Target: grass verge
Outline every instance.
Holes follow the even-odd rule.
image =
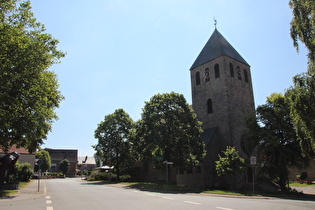
[[[0,189],[0,197],[11,196],[17,193],[20,189],[25,187],[29,185],[28,184],[32,183],[31,182],[31,181],[29,182],[20,182],[18,186],[19,188],[19,190],[8,190]]]
[[[315,187],[315,185],[313,184],[301,183],[293,182],[288,185],[291,187]]]

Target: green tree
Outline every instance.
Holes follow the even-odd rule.
[[[245,166],[244,159],[240,157],[237,150],[233,147],[228,146],[224,152],[224,156],[218,155],[219,156],[219,160],[217,161],[215,161],[216,167],[216,169],[218,176],[225,176],[225,175],[229,176],[234,175],[244,170],[245,168]]]
[[[64,177],[68,172],[70,168],[70,163],[67,159],[63,159],[60,163],[59,166],[59,170],[63,173]]]
[[[267,103],[257,107],[257,121],[251,121],[255,125],[248,125],[248,127],[253,129],[247,132],[254,132],[258,142],[258,149],[260,156],[260,161],[263,166],[261,169],[262,174],[270,180],[278,184],[282,191],[287,191],[286,185],[288,182],[288,178],[289,172],[288,168],[292,167],[303,168],[308,166],[309,158],[303,156],[301,148],[297,140],[296,134],[293,125],[288,104],[286,103],[283,94],[275,93],[268,97],[267,98]]]
[[[99,140],[97,145],[93,146],[96,151],[96,155],[106,161],[110,161],[110,166],[114,166],[114,170],[117,174],[117,178],[119,181],[122,171],[126,170],[132,167],[133,163],[133,159],[131,157],[131,147],[129,139],[130,135],[130,132],[134,125],[133,121],[127,113],[122,109],[118,109],[112,114],[106,115],[101,123],[97,127],[95,131],[95,138]]]
[[[313,0],[290,0],[289,4],[292,10],[293,16],[291,23],[291,36],[294,42],[294,46],[298,49],[299,49],[298,40],[299,40],[304,43],[309,52],[308,56],[311,62],[315,62],[315,1]]]
[[[287,100],[286,100],[290,107],[290,113],[299,140],[305,156],[315,156],[315,133],[314,129],[315,123],[315,109],[314,107],[315,97],[314,93],[315,89],[315,80],[314,76],[315,72],[315,1],[311,0],[290,0],[290,6],[293,13],[293,17],[291,23],[291,36],[294,42],[294,46],[299,50],[298,42],[299,40],[304,43],[309,52],[308,56],[309,60],[307,73],[296,75],[293,79],[293,86],[288,89],[285,95]]]
[[[36,154],[36,158],[39,159],[43,160],[43,164],[40,167],[41,171],[45,173],[46,172],[51,168],[51,158],[48,151],[42,150],[43,149],[39,150]],[[38,171],[38,165],[35,169],[35,171]]]
[[[164,167],[164,161],[172,161],[175,166],[182,169],[188,168],[199,163],[198,162],[205,154],[204,144],[200,138],[200,133],[202,132],[201,125],[193,111],[187,103],[183,95],[172,92],[171,93],[161,94],[157,94],[152,97],[149,102],[146,102],[143,111],[141,120],[137,124],[136,144],[141,155],[141,159],[145,161],[153,161],[154,165],[160,168]]]
[[[304,155],[314,157],[315,155],[315,105],[314,107],[315,101],[315,75],[311,73],[304,73],[294,77],[294,85],[287,90],[285,94],[286,100],[290,107],[290,115],[293,120],[294,128],[295,126],[297,136],[303,150]]]
[[[43,142],[47,137],[47,133],[51,130],[51,123],[58,117],[54,111],[58,106],[63,97],[58,90],[58,84],[56,75],[47,69],[58,62],[60,58],[64,56],[63,52],[57,50],[58,41],[45,31],[44,25],[36,21],[31,10],[30,2],[26,1],[18,4],[19,0],[8,0],[6,1],[0,1],[0,91],[0,147],[6,151],[13,143],[20,147],[25,147],[31,152],[35,151]]]

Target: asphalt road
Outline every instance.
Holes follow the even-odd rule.
[[[24,200],[0,201],[0,209],[5,210],[9,209],[20,210],[30,209],[35,210],[71,210],[118,209],[135,209],[139,210],[146,209],[153,210],[176,209],[186,210],[191,209],[224,210],[278,210],[282,209],[291,210],[315,209],[315,201],[307,201],[284,199],[262,199],[244,198],[218,197],[211,195],[202,194],[166,193],[153,192],[127,188],[116,185],[96,184],[88,183],[79,179],[53,179],[45,181],[45,193],[42,197]]]

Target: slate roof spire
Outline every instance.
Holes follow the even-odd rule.
[[[215,26],[215,29],[213,33],[204,47],[193,64],[190,69],[193,69],[210,61],[223,55],[229,56],[230,57],[236,60],[249,66],[249,64],[242,57],[233,47],[221,34],[217,29]]]

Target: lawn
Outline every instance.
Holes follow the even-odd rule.
[[[0,197],[9,196],[11,196],[17,193],[19,190],[6,190],[0,189]],[[26,187],[29,183],[30,185],[31,180],[30,182],[20,182],[18,188],[19,186],[19,189]]]
[[[300,183],[296,182],[293,182],[289,184],[291,188],[292,187],[315,187],[315,184]]]

